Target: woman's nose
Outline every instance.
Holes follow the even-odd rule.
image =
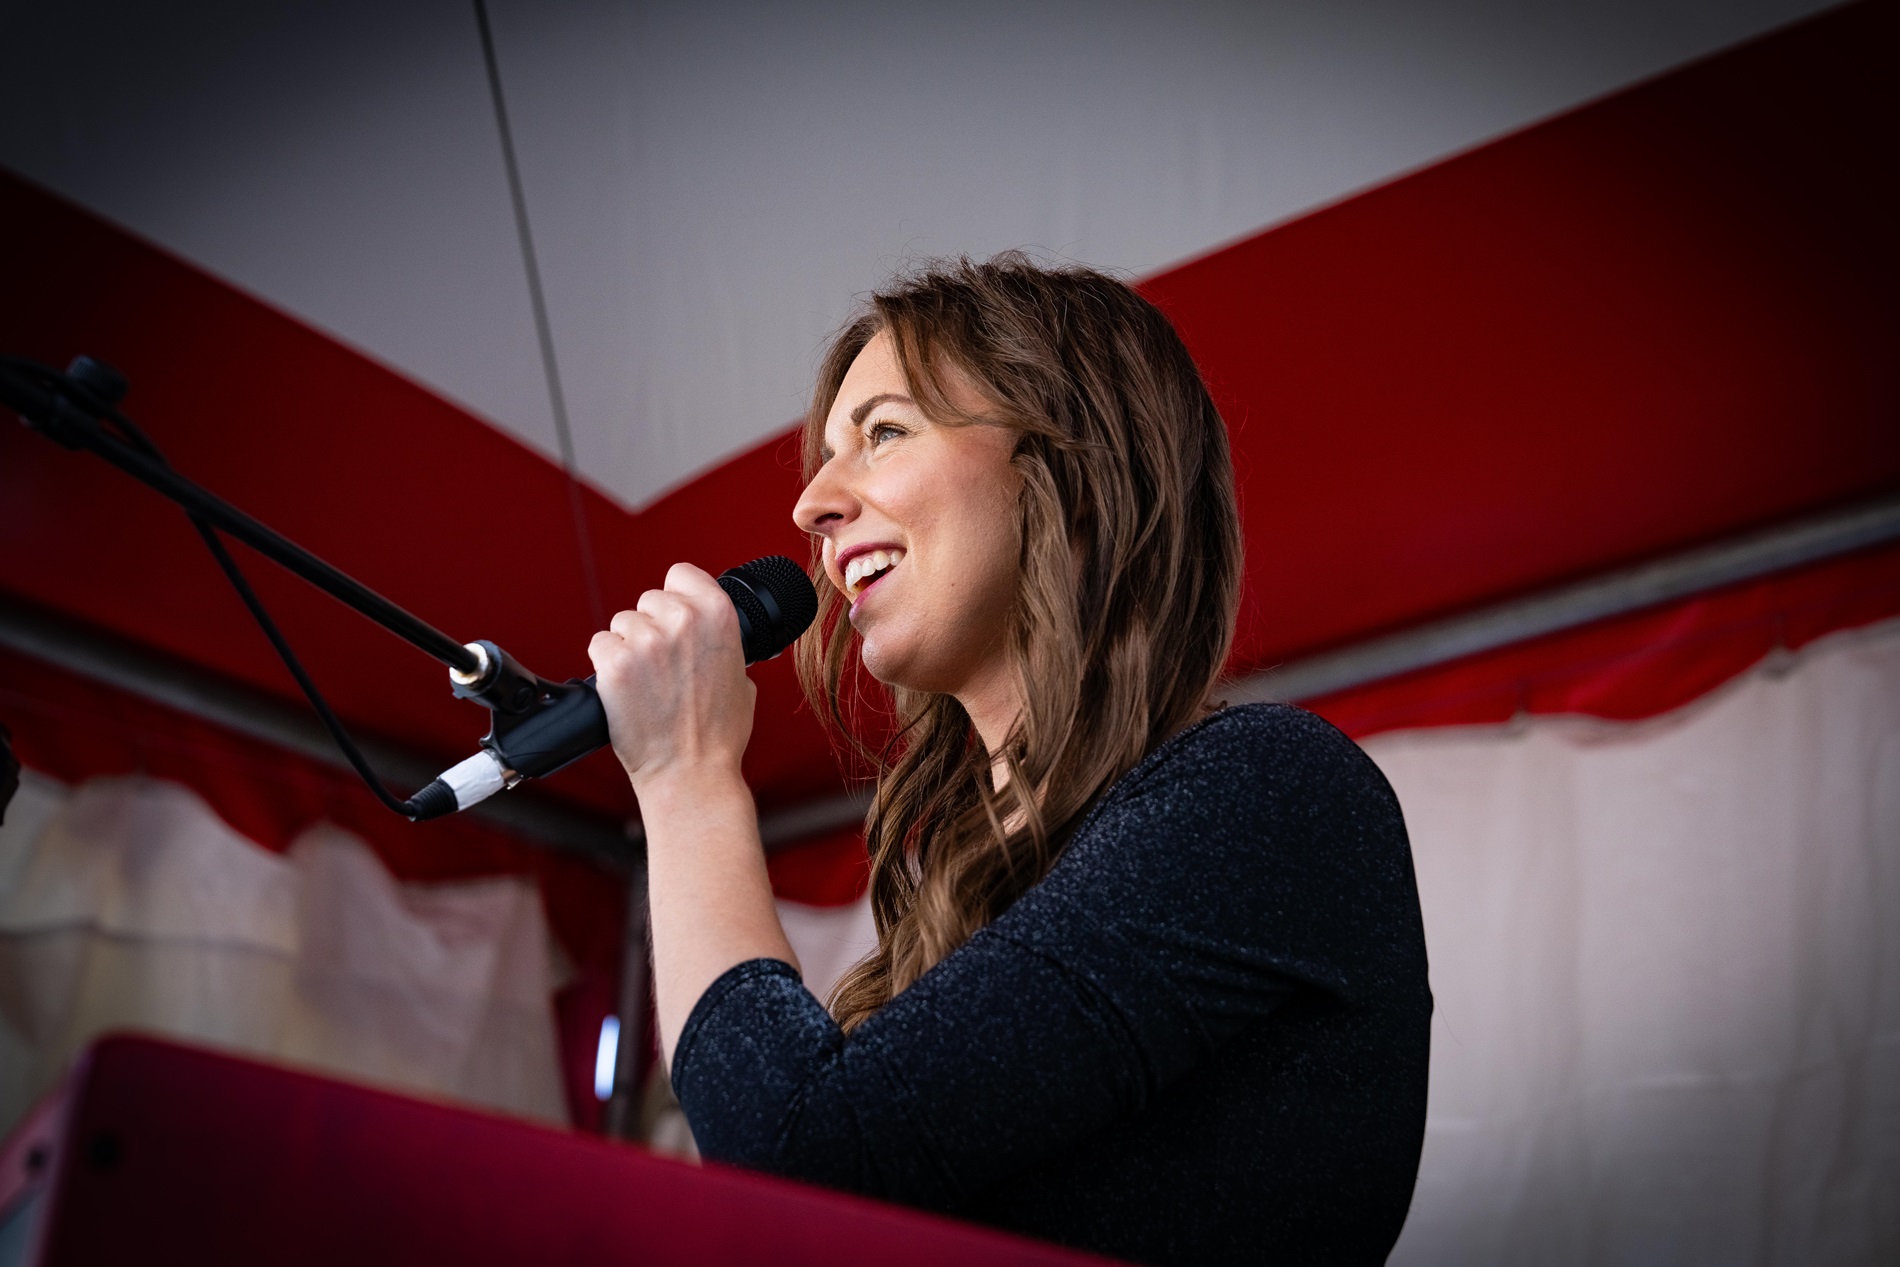
[[[835,469],[836,462],[823,465],[803,491],[793,510],[794,521],[801,531],[824,535],[854,518],[858,510],[858,502]]]

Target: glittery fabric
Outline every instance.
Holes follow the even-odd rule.
[[[1374,764],[1321,719],[1288,706],[1254,705],[1222,711],[1157,748],[1094,805],[1057,866],[1007,911],[846,1038],[786,963],[754,959],[728,970],[697,1001],[674,1055],[673,1081],[704,1156],[943,1212],[1145,1263],[1381,1263],[1398,1235],[1410,1199],[1423,1135],[1431,996],[1413,870],[1399,806]]]

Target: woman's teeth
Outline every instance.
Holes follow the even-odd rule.
[[[857,597],[867,585],[898,564],[906,556],[903,549],[874,550],[850,559],[845,569],[846,589],[853,598]]]

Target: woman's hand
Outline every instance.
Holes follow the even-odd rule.
[[[746,675],[737,616],[728,596],[706,572],[682,562],[669,569],[663,589],[645,591],[633,610],[615,614],[608,630],[596,634],[587,648],[597,674],[597,689],[607,717],[612,744],[637,793],[652,780],[681,772],[736,774],[751,731],[757,689]]]

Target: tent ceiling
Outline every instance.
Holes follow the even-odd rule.
[[[1147,279],[1143,287],[1180,323],[1228,418],[1241,474],[1250,562],[1235,671],[1243,672],[1900,487],[1899,383],[1892,374],[1900,191],[1889,165],[1896,111],[1887,58],[1900,5],[1867,3],[1846,8],[1505,138]],[[453,634],[493,637],[544,674],[580,673],[600,604],[621,605],[680,557],[715,569],[752,555],[805,548],[787,515],[799,480],[774,417],[753,417],[709,453],[766,437],[633,514],[431,391],[298,319],[235,288],[95,215],[0,170],[0,220],[21,244],[0,318],[0,349],[57,361],[83,349],[122,366],[134,384],[129,406],[185,471]],[[295,692],[179,514],[109,470],[8,426],[0,429],[0,586],[17,597],[285,697]],[[413,749],[459,758],[480,726],[424,660],[273,568],[257,568],[257,583],[344,715]],[[527,317],[518,341],[482,335],[497,309],[470,300],[434,320],[400,304],[442,302],[402,251],[337,259],[323,237],[340,213],[308,216],[309,247],[281,233],[272,263],[360,278],[336,293],[386,294],[404,326],[499,363],[526,349],[509,378],[539,382]],[[768,807],[830,794],[839,776],[780,659],[756,672],[763,693],[747,773]],[[678,291],[682,324],[704,303],[739,321],[755,308],[823,329],[853,283],[840,277],[802,309],[794,287]],[[613,814],[627,809],[626,783],[603,756],[549,782],[547,791]],[[711,398],[765,381],[735,350],[721,369],[668,366]],[[434,267],[464,249],[453,182],[439,188],[444,241],[414,247]],[[179,205],[207,197],[202,166],[170,169]],[[716,280],[721,262],[689,253],[668,266]],[[517,265],[502,216],[495,250]],[[502,278],[484,257],[468,275]],[[24,129],[0,110],[0,136]]]
[[[953,4],[491,4],[495,40],[546,292],[559,376],[580,474],[630,508],[781,427],[801,410],[817,345],[860,293],[908,258],[1027,245],[1141,275],[1823,7],[1808,0],[1606,0],[1528,5],[1458,0],[1405,3]],[[0,20],[0,163],[89,207],[452,398],[549,457],[562,454],[533,325],[473,10],[467,1],[158,5],[72,0],[57,6],[15,4]]]

